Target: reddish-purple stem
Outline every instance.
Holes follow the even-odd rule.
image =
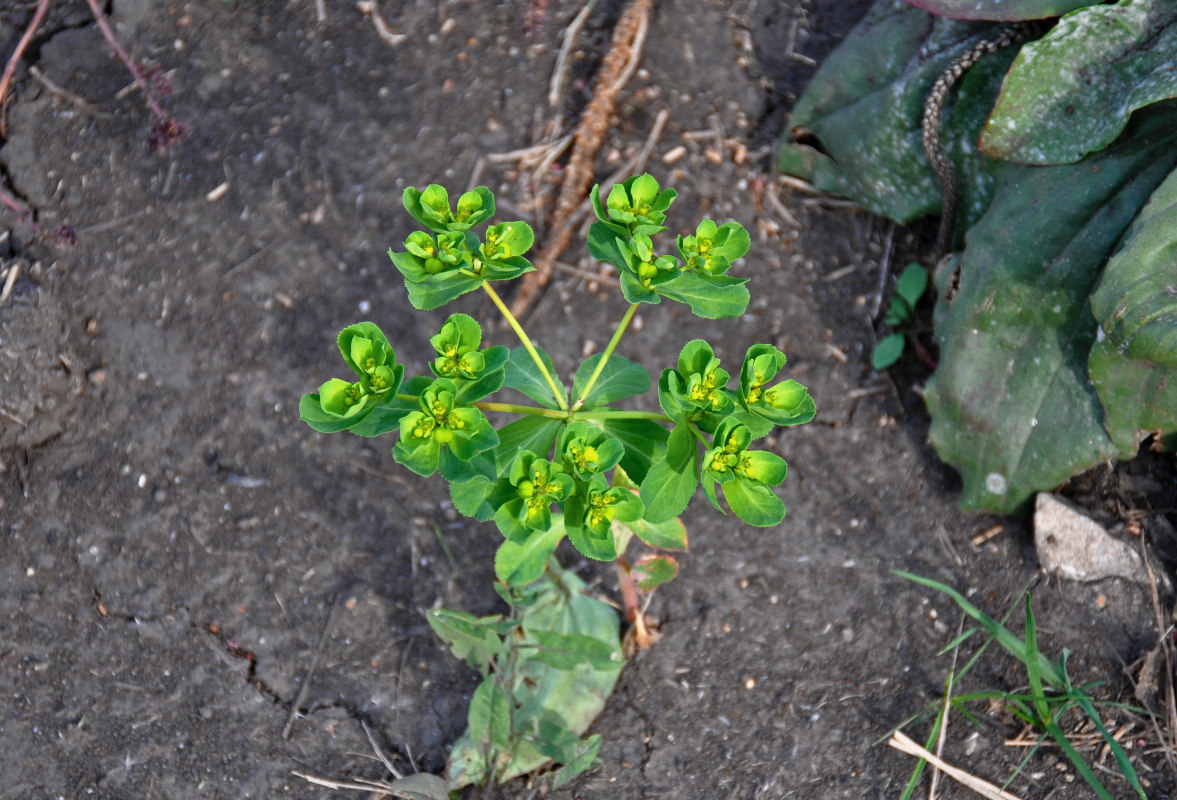
[[[34,229],[37,234],[41,233],[41,229],[33,219],[33,212],[31,208],[25,205],[18,200],[0,186],[0,203],[7,207],[17,214],[21,220],[29,223]]]
[[[626,621],[633,626],[640,616],[639,602],[635,586],[632,577],[631,570],[628,560],[624,554],[619,554],[616,560],[616,565],[618,576],[618,584],[622,596]]]
[[[33,19],[22,36],[15,50],[6,65],[3,74],[0,78],[0,108],[2,108],[15,69],[28,45],[39,27],[48,9],[49,0],[40,0],[35,13]],[[6,132],[0,129],[0,134]]]
[[[121,45],[103,13],[98,0],[87,0],[98,27],[119,59],[129,70],[136,84],[141,90],[150,109],[160,121],[167,122],[170,118],[164,111],[156,99],[148,83],[143,76],[141,71]]]

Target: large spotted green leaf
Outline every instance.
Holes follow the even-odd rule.
[[[1122,248],[1109,262],[1091,299],[1092,310],[1098,323],[1097,340],[1089,359],[1089,371],[1105,411],[1104,425],[1121,451],[1134,452],[1141,434],[1156,432],[1171,434],[1177,430],[1177,240],[1177,172],[1173,172],[1153,194],[1132,227]]]
[[[867,16],[825,61],[798,102],[777,153],[777,169],[812,182],[818,189],[850,198],[864,208],[902,223],[941,210],[941,187],[924,154],[920,127],[925,101],[935,81],[957,57],[969,51],[979,40],[1002,29],[940,18],[896,0],[877,0]],[[979,153],[975,142],[1017,49],[1013,47],[986,56],[966,72],[951,96],[942,125],[941,145],[956,167],[960,195],[958,229],[963,231],[982,214],[992,196],[992,161]]]
[[[1172,0],[1123,0],[1113,5],[1094,5],[1064,17],[1040,40],[1026,44],[1013,63],[980,140],[981,150],[991,157],[1033,164],[1071,163],[1111,143],[1125,127],[1132,112],[1156,102],[1177,97],[1177,3]]]
[[[907,0],[910,4],[939,15],[957,19],[974,20],[993,20],[1012,21],[1042,19],[1049,17],[1056,17],[1082,7],[1093,5],[1097,0]]]
[[[1103,459],[1128,454],[1104,431],[1102,406],[1086,369],[1097,326],[1088,302],[1105,262],[1142,206],[1177,163],[1177,105],[1169,103],[1142,112],[1117,144],[1074,165],[1035,167],[1001,165],[998,189],[988,212],[970,232],[960,266],[959,293],[951,303],[937,303],[936,328],[941,350],[940,365],[924,395],[932,415],[931,440],[942,458],[960,471],[964,482],[962,506],[1008,512],[1022,511],[1035,490],[1048,490]]]

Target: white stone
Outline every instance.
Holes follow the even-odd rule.
[[[1066,502],[1048,493],[1038,493],[1034,518],[1035,544],[1040,565],[1047,573],[1076,581],[1095,581],[1113,577],[1119,577],[1143,583],[1147,581],[1147,575],[1139,553],[1123,542],[1110,535],[1101,525]]]

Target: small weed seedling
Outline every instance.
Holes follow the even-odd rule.
[[[914,321],[915,309],[928,285],[928,272],[922,265],[912,262],[907,265],[897,281],[896,290],[884,318],[885,325],[893,329],[909,327]],[[906,340],[906,332],[896,331],[881,339],[876,343],[871,356],[871,367],[877,371],[885,369],[897,362],[905,350]]]
[[[352,377],[327,381],[300,402],[301,418],[319,432],[349,431],[362,436],[397,435],[394,460],[421,476],[441,475],[459,512],[481,521],[494,521],[504,539],[495,556],[496,589],[513,608],[510,618],[475,618],[457,611],[430,611],[433,629],[486,678],[471,700],[468,730],[450,754],[449,788],[519,776],[552,760],[565,765],[555,780],[559,784],[594,764],[600,736],[579,740],[608,697],[623,663],[616,616],[607,606],[582,594],[579,580],[559,567],[552,555],[565,537],[586,558],[615,562],[633,647],[645,647],[653,638],[643,623],[639,596],[676,576],[679,567],[671,552],[687,550],[687,534],[679,518],[701,486],[708,502],[721,512],[720,492],[732,512],[751,525],[767,527],[781,522],[786,509],[774,490],[787,476],[784,458],[752,445],[775,428],[810,422],[816,409],[805,386],[779,377],[787,357],[768,343],[752,345],[733,374],[724,369],[707,341],[691,340],[656,382],[660,411],[627,410],[615,404],[652,389],[648,368],[616,353],[638,306],[676,300],[707,320],[736,317],[748,307],[747,279],[727,274],[751,243],[742,225],[702,220],[691,235],[678,235],[675,255],[659,251],[654,243],[676,194],[647,173],[614,186],[603,200],[597,186],[590,193],[597,220],[588,231],[587,246],[593,256],[616,267],[628,307],[604,351],[590,356],[574,371],[570,387],[559,380],[553,360],[532,341],[492,286],[533,270],[525,255],[533,244],[533,230],[521,221],[492,224],[478,237],[473,228],[494,216],[495,198],[485,186],[461,195],[454,206],[443,186],[405,189],[403,206],[423,227],[389,255],[403,277],[414,308],[430,311],[470,291],[485,291],[517,336],[522,347],[484,346],[481,325],[466,314],[451,314],[430,342],[436,354],[428,374],[408,378],[385,334],[371,321],[348,326],[337,340]],[[504,386],[534,401],[532,405],[486,399]],[[630,562],[626,550],[635,539],[654,550]],[[511,419],[496,427],[486,414]]]
[[[1142,800],[1148,800],[1134,767],[1123,748],[1104,724],[1088,691],[1095,685],[1077,687],[1072,684],[1066,668],[1069,651],[1065,650],[1056,664],[1040,652],[1029,592],[1025,596],[1025,638],[1019,638],[999,621],[985,614],[954,589],[938,582],[897,570],[896,575],[944,593],[980,625],[963,633],[946,646],[944,652],[951,651],[975,634],[983,632],[989,638],[960,671],[951,671],[946,681],[945,696],[940,706],[934,706],[904,722],[900,728],[935,715],[935,719],[925,749],[934,747],[946,722],[949,708],[955,708],[967,718],[976,721],[966,706],[972,701],[1000,701],[1014,716],[1040,732],[1039,746],[1049,738],[1066,756],[1079,774],[1100,800],[1112,800],[1112,796],[1101,783],[1088,763],[1076,749],[1060,725],[1061,716],[1076,708],[1089,719],[1114,757],[1121,774]],[[955,688],[992,642],[996,642],[1025,666],[1029,691],[1024,693],[994,690],[954,694]],[[912,797],[926,763],[921,759],[909,781],[901,800]],[[1013,775],[1020,773],[1038,748],[1033,747]],[[1148,715],[1144,709],[1127,707],[1134,713]]]

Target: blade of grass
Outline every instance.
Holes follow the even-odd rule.
[[[1020,639],[1001,624],[974,606],[962,595],[951,587],[933,580],[902,571],[895,570],[894,574],[947,595],[968,615],[979,622],[1001,646],[1026,665],[1029,672],[1031,658],[1035,664],[1040,684],[1044,682],[1064,692],[1066,698],[1087,714],[1113,753],[1120,771],[1143,800],[1148,800],[1135,770],[1126,753],[1103,724],[1090,697],[1073,687],[1065,671],[1066,651],[1058,667],[1038,651],[1034,641],[1032,656],[1030,645]],[[1033,723],[1035,715],[1024,705],[1020,708],[1028,721]],[[1031,702],[1037,703],[1039,698],[1045,698],[1043,691],[1031,692]],[[1012,702],[1009,707],[1017,714]],[[1089,774],[1091,769],[1084,765]]]
[[[1085,760],[1072,745],[1064,732],[1054,721],[1050,721],[1045,727],[1047,733],[1065,753],[1076,769],[1079,774],[1096,794],[1103,800],[1113,800],[1112,796],[1101,784]]]
[[[997,621],[980,610],[953,588],[930,579],[902,571],[897,570],[892,573],[947,595],[967,614],[980,623],[996,640],[1004,648],[1016,658],[1024,663],[1028,661],[1027,646],[1023,641]],[[1063,688],[1065,682],[1053,663],[1038,653],[1037,662],[1041,677],[1053,687]]]
[[[1024,597],[1025,611],[1025,640],[1027,657],[1025,661],[1033,703],[1035,708],[1040,726],[1048,726],[1053,720],[1044,692],[1041,673],[1039,667],[1039,658],[1040,652],[1038,647],[1035,622],[1032,607],[1030,594],[1026,593]]]

